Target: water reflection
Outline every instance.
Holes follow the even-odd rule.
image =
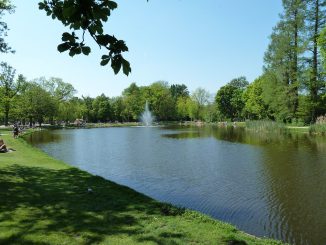
[[[62,141],[62,135],[53,133],[55,131],[45,130],[39,130],[41,131],[36,131],[31,134],[26,135],[28,136],[24,136],[27,140],[28,142],[32,144],[45,143],[52,143],[56,142],[57,143],[61,141]]]
[[[266,217],[261,217],[260,222],[264,230],[269,236],[281,239],[292,244],[326,244],[326,235],[325,231],[326,225],[326,142],[325,138],[302,133],[279,132],[275,133],[262,132],[258,133],[241,129],[228,128],[220,129],[210,127],[203,130],[199,133],[197,127],[192,131],[183,132],[163,135],[164,137],[176,139],[184,139],[198,137],[213,137],[219,140],[224,140],[232,142],[237,142],[264,147],[264,152],[261,164],[260,176],[264,185],[260,186],[260,190],[263,194],[262,198],[267,204],[269,211]]]
[[[266,230],[274,231],[272,236],[277,236],[294,244],[325,244],[326,238],[325,228],[326,226],[326,193],[325,189],[326,179],[326,160],[325,156],[318,155],[316,149],[317,144],[307,140],[304,146],[301,137],[295,137],[292,144],[286,144],[270,147],[266,147],[264,157],[263,165],[264,169],[262,175],[264,176],[267,189],[265,195],[268,201],[269,210],[269,220],[277,222],[271,222],[266,224]]]
[[[259,133],[247,131],[242,128],[194,127],[183,127],[153,128],[123,128],[64,130],[35,134],[31,136],[30,141],[50,154],[75,166],[133,188],[154,198],[195,209],[217,218],[234,224],[239,228],[255,235],[272,237],[296,244],[303,245],[326,244],[326,234],[323,230],[326,226],[326,138],[294,133]],[[87,144],[87,152],[85,148],[85,141],[93,144]]]
[[[171,130],[177,130],[178,132],[174,132],[162,134],[163,137],[174,139],[200,138],[211,137],[215,138],[219,140],[223,140],[231,142],[235,142],[254,145],[263,146],[272,144],[277,145],[284,145],[291,144],[298,147],[305,147],[309,146],[311,149],[315,148],[317,152],[326,151],[326,142],[325,137],[319,136],[311,135],[307,133],[283,132],[258,132],[247,130],[241,127],[236,128],[232,127],[226,127],[222,128],[214,126],[207,127],[185,126],[171,126],[164,128]]]

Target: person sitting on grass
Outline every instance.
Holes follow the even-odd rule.
[[[4,139],[0,139],[0,153],[6,153],[8,150],[3,140]]]
[[[7,146],[5,144],[3,139],[0,139],[0,153],[4,153],[16,151],[15,149],[11,148],[7,148]]]

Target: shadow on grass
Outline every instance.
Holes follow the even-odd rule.
[[[238,240],[229,240],[228,242],[227,240],[227,245],[246,245],[248,244],[244,241]]]
[[[50,244],[43,237],[60,236],[75,243],[79,241],[89,244],[102,242],[107,236],[116,235],[138,235],[143,233],[140,221],[147,219],[152,214],[159,215],[161,211],[157,202],[126,187],[120,186],[97,176],[93,176],[87,173],[74,168],[59,170],[53,170],[35,167],[24,167],[17,164],[5,169],[0,169],[0,233],[11,231],[6,235],[0,235],[0,244],[10,244],[14,243],[29,244]],[[93,189],[90,193],[87,188]]]

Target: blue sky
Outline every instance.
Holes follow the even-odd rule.
[[[89,56],[77,56],[73,58],[69,57],[67,53],[60,54],[56,49],[61,40],[61,33],[67,30],[61,23],[46,16],[45,12],[38,10],[38,0],[12,0],[17,9],[14,14],[5,16],[4,20],[8,23],[10,29],[7,40],[17,53],[3,55],[1,60],[7,62],[30,80],[39,76],[52,77],[59,77],[72,84],[78,91],[78,95],[87,95],[94,96],[104,93],[109,96],[118,96],[130,83],[135,82],[139,85],[148,85],[156,81],[163,80],[171,83],[185,83],[191,92],[198,87],[203,87],[214,95],[218,89],[233,78],[244,75],[250,82],[261,74],[263,63],[263,56],[269,42],[269,36],[278,19],[278,14],[282,11],[281,0],[152,0],[135,0],[129,1],[117,0],[119,7],[112,14],[110,19],[105,25],[106,32],[126,41],[130,51],[124,56],[132,63],[132,74],[128,77],[122,74],[115,75],[109,66],[101,67],[99,64],[101,55],[106,51],[100,49],[90,40],[92,52]]]

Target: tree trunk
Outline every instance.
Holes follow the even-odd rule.
[[[9,104],[5,104],[4,108],[4,112],[5,118],[4,117],[5,121],[3,122],[5,122],[5,126],[8,126],[9,118],[9,114],[10,108]]]
[[[291,87],[293,99],[293,113],[292,111],[294,118],[298,108],[298,91],[299,87],[298,80],[298,11],[296,8],[294,11],[294,51],[292,77],[292,85]]]
[[[318,43],[317,43],[319,32],[318,34],[319,28],[319,0],[315,0],[315,13],[314,24],[313,45],[313,57],[312,66],[310,90],[310,95],[312,104],[311,113],[312,121],[316,121],[316,110],[318,98],[318,47]]]

